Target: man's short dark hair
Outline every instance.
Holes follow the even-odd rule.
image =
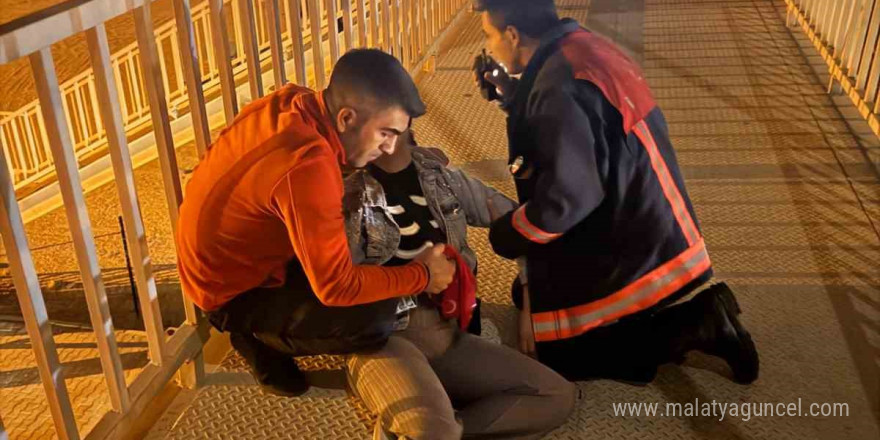
[[[425,106],[411,77],[395,57],[376,49],[354,49],[340,57],[333,69],[327,91],[333,103],[338,106],[367,107],[367,110],[380,110],[399,105],[412,119],[425,114]]]
[[[539,38],[547,31],[557,25],[559,19],[554,0],[474,0],[474,10],[481,12],[488,12],[491,17],[492,24],[497,28],[503,31],[507,26],[513,26],[521,33],[532,38]]]

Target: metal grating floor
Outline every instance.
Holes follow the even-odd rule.
[[[739,294],[745,320],[762,354],[762,376],[749,388],[730,383],[725,366],[708,357],[693,356],[682,366],[665,366],[655,384],[640,388],[607,381],[579,382],[584,397],[569,422],[548,437],[562,439],[603,438],[766,438],[771,439],[880,438],[880,325],[880,182],[857,145],[865,141],[852,133],[808,65],[810,49],[799,33],[785,28],[783,2],[776,0],[593,0],[589,26],[623,43],[641,60],[660,104],[667,112],[672,136],[720,279],[728,281]],[[280,438],[303,439],[368,438],[371,418],[360,403],[338,390],[314,390],[304,397],[288,399],[262,395],[246,374],[240,358],[231,354],[205,388],[183,394],[153,429],[148,438]],[[479,20],[471,16],[449,50],[441,55],[436,72],[423,78],[420,87],[430,112],[415,124],[421,143],[443,147],[455,163],[510,194],[514,190],[505,170],[504,118],[499,109],[481,100],[471,85],[470,58],[480,47]],[[616,417],[612,403],[698,402],[815,403],[848,403],[849,417],[724,417]],[[485,315],[497,324],[506,343],[512,343],[512,312],[506,289],[515,268],[491,254],[484,231],[473,230],[471,236],[481,260],[480,293],[487,304]],[[568,0],[559,3],[563,12],[586,22],[588,1]],[[338,367],[333,358],[302,361],[307,368]],[[877,143],[867,144],[868,154],[877,154]]]

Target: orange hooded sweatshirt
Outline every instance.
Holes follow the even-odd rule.
[[[398,267],[353,266],[345,233],[342,208],[343,184],[340,167],[345,162],[345,154],[321,94],[293,85],[289,85],[246,106],[231,125],[220,134],[196,169],[187,187],[178,222],[177,243],[180,278],[185,294],[204,311],[216,310],[236,296],[253,288],[282,286],[285,280],[285,268],[293,258],[300,262],[317,297],[326,306],[354,305],[418,293],[426,288],[428,277],[426,267],[418,262]]]

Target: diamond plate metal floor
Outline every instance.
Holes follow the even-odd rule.
[[[12,329],[5,326],[0,333],[0,412],[3,418],[3,424],[10,439],[25,439],[42,440],[56,438],[48,405],[37,369],[33,351],[27,335],[22,329]],[[94,334],[90,330],[59,332],[56,326],[55,342],[64,370],[65,380],[80,432],[88,432],[111,407]],[[139,331],[117,331],[115,335],[121,358],[126,382],[130,385],[148,362],[146,334]]]
[[[588,20],[588,0],[559,0],[560,10],[624,44],[642,62],[660,105],[666,110],[672,136],[719,278],[728,281],[738,293],[746,322],[763,356],[761,378],[748,388],[731,383],[725,365],[705,356],[691,356],[683,366],[665,366],[654,385],[639,388],[606,381],[579,382],[583,397],[570,421],[548,437],[559,439],[606,438],[838,439],[879,439],[880,350],[880,184],[858,143],[863,141],[851,133],[809,65],[801,35],[786,30],[781,0],[594,0]],[[182,395],[149,434],[149,439],[244,438],[336,439],[368,438],[371,418],[360,403],[338,390],[313,390],[306,397],[287,399],[263,395],[246,374],[240,358],[230,354],[208,387]],[[425,76],[419,84],[430,112],[415,124],[421,143],[443,147],[455,163],[511,195],[514,191],[505,169],[504,114],[481,100],[471,86],[470,58],[482,46],[478,19],[472,16],[438,60],[436,73]],[[837,403],[849,404],[849,417],[718,417],[622,417],[615,414],[612,404],[626,402],[665,403],[712,402],[797,403]],[[515,267],[490,253],[485,231],[473,230],[470,236],[481,260],[480,293],[487,305],[485,315],[498,324],[504,343],[513,344],[513,314],[506,289]],[[338,359],[303,360],[304,368],[338,367]],[[866,149],[876,155],[876,143]]]

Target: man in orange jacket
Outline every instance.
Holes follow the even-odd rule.
[[[358,307],[337,307],[333,319],[325,318],[329,306],[357,306],[424,292],[437,293],[445,289],[454,276],[455,266],[443,256],[443,244],[426,250],[411,263],[398,267],[361,266],[352,264],[343,223],[341,165],[360,168],[385,153],[392,153],[398,136],[409,128],[412,118],[425,114],[425,107],[411,78],[395,58],[378,50],[349,51],[335,65],[328,88],[320,93],[290,84],[244,108],[233,123],[223,131],[194,172],[180,211],[177,238],[180,277],[184,291],[219,330],[231,332],[233,345],[245,357],[261,384],[273,392],[289,395],[303,392],[307,387],[290,355],[344,352],[384,341],[385,329],[356,328]]]

